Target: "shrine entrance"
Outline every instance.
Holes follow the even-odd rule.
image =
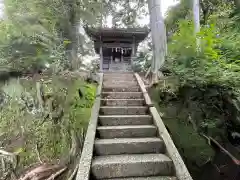
[[[103,48],[103,70],[118,71],[130,71],[131,69],[131,61],[132,49],[130,48],[124,48],[119,47],[115,48]]]
[[[149,32],[148,28],[137,28],[120,29],[102,28],[98,29],[90,28],[86,28],[86,31],[90,38],[94,41],[94,45],[96,53],[100,55],[100,71],[132,71],[132,66],[133,62],[136,57],[136,53],[137,49],[139,43],[145,39]]]

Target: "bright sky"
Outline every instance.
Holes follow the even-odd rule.
[[[165,14],[168,8],[173,5],[177,4],[179,1],[180,0],[162,0],[162,10],[163,14]]]

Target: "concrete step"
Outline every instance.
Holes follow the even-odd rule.
[[[114,83],[118,83],[116,82],[122,83],[126,82],[131,83],[137,83],[138,85],[138,81],[134,78],[130,78],[126,79],[127,78],[122,78],[125,80],[121,80],[121,78],[116,78],[116,79],[113,77],[109,78],[111,77],[107,78],[105,78],[103,82],[107,82],[112,83],[110,82]]]
[[[173,173],[173,164],[170,158],[163,154],[143,154],[141,155],[117,155],[103,156],[99,156],[94,158],[92,164],[92,172],[93,176],[97,179],[122,178],[122,177],[126,178],[129,177],[138,177],[161,176],[171,176]]]
[[[142,92],[103,92],[102,94],[102,98],[113,99],[142,99],[143,97],[143,96]]]
[[[111,75],[104,75],[103,80],[108,79],[128,79],[131,80],[129,79],[134,80],[136,79],[134,75],[133,74],[119,75],[113,74]]]
[[[134,73],[132,72],[117,72],[113,71],[115,72],[106,72],[105,71],[104,76],[113,75],[119,76],[128,75],[134,75]]]
[[[101,107],[100,108],[100,113],[98,114],[103,115],[144,115],[148,114],[148,107],[144,106],[103,106]]]
[[[105,116],[99,116],[99,124],[103,126],[111,126],[128,125],[150,125],[154,122],[152,122],[152,117],[149,115],[119,115],[121,116],[115,115],[109,115]]]
[[[138,86],[128,86],[121,84],[123,85],[117,85],[103,86],[103,90],[101,91],[106,92],[141,92],[140,87]]]
[[[135,79],[135,75],[132,73],[112,73],[110,74],[104,74],[104,78],[131,78]]]
[[[127,125],[125,126],[101,126],[97,127],[97,130],[99,134],[100,138],[108,139],[115,138],[130,138],[147,137],[156,137],[157,130],[155,126],[153,125],[137,125],[129,126],[131,125]]]
[[[120,81],[111,82],[107,81],[109,82],[103,82],[103,87],[109,87],[116,86],[120,86],[120,87],[124,85],[124,87],[138,87],[140,86],[136,83],[138,82],[131,82],[125,81],[121,81],[121,84]]]
[[[106,78],[107,77],[103,78],[103,82],[132,82],[136,81],[137,82],[135,78],[129,77],[108,77]]]
[[[102,99],[101,101],[101,105],[104,106],[143,106],[145,102],[145,100],[143,99]]]
[[[107,80],[103,81],[104,86],[105,85],[109,85],[113,84],[114,85],[123,84],[127,85],[126,84],[130,86],[134,85],[137,86],[138,84],[139,83],[135,80],[123,80],[125,81],[121,80]]]
[[[156,153],[163,153],[165,152],[165,148],[164,143],[160,138],[120,138],[116,139],[100,139],[95,141],[95,151],[97,155],[110,155],[129,154],[137,154]]]
[[[177,180],[177,178],[175,177],[159,176],[154,176],[156,177],[141,177],[127,178],[121,178],[107,179],[103,179],[106,180]]]

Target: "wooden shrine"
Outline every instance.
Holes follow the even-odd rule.
[[[96,53],[100,55],[100,71],[131,71],[133,62],[136,55],[138,44],[146,38],[149,32],[149,28],[85,28],[86,32],[90,38],[94,41],[94,46]]]

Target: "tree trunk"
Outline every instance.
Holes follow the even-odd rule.
[[[148,0],[148,5],[150,16],[150,24],[152,36],[153,50],[153,59],[151,68],[152,74],[152,81],[157,81],[158,79],[158,71],[164,63],[165,61],[165,57],[167,49],[166,34],[166,30],[165,26],[164,21],[161,10],[161,0]]]
[[[71,69],[77,69],[78,67],[77,60],[78,60],[77,56],[78,50],[78,33],[79,21],[76,16],[76,12],[77,14],[75,7],[71,4],[69,4],[69,20],[68,27],[66,27],[65,36],[70,42],[67,46],[66,49],[67,53],[67,57],[70,63]]]
[[[42,84],[41,86],[41,82],[37,81],[39,82],[36,82],[36,86],[37,94],[38,104],[41,112],[45,111],[44,110],[44,102],[43,98],[44,94]]]
[[[203,0],[199,0],[199,11],[201,7],[201,9],[203,14],[203,20],[201,21],[203,25],[204,23],[204,25],[207,24],[207,21],[210,14],[210,10],[209,12],[210,8],[210,6],[203,3]]]
[[[199,33],[200,31],[200,7],[199,0],[194,0],[193,3],[193,14],[194,24],[195,34]],[[200,39],[197,38],[197,50],[200,50]]]

